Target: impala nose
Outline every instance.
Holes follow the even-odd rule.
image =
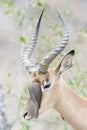
[[[27,114],[29,113],[27,112],[23,115],[24,119],[28,120],[32,119],[31,115]]]
[[[29,120],[33,118],[37,118],[39,114],[39,110],[31,99],[27,102],[27,103],[22,112],[22,115],[24,119]]]

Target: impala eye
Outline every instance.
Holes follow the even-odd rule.
[[[45,84],[44,89],[45,89],[49,88],[51,85],[51,83],[50,83],[46,85]]]
[[[51,85],[49,77],[47,77],[44,82],[44,89],[46,89],[50,87]]]
[[[43,75],[42,74],[44,75],[48,72],[44,72],[40,70],[38,71],[39,75]]]

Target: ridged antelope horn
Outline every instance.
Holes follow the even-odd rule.
[[[64,37],[61,43],[59,44],[57,44],[56,48],[52,51],[45,57],[44,56],[43,60],[39,63],[38,70],[42,72],[47,72],[47,70],[50,64],[55,58],[57,56],[61,53],[66,46],[68,42],[69,38],[69,34],[67,24],[64,18],[59,10],[58,9],[58,13],[63,24],[64,28],[64,36],[62,37]]]
[[[38,21],[36,27],[35,33],[29,45],[29,46],[24,53],[21,60],[22,60],[23,64],[24,64],[28,71],[29,73],[30,71],[30,70],[35,68],[35,65],[31,63],[30,58],[33,51],[36,45],[36,41],[37,43],[39,29],[41,20],[44,10],[44,8],[41,13]]]

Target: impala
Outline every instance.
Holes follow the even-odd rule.
[[[24,53],[22,57],[22,61],[28,71],[31,78],[31,82],[33,83],[33,87],[31,87],[32,92],[31,95],[33,95],[28,100],[23,110],[23,117],[26,119],[31,119],[35,117],[37,118],[39,116],[35,116],[36,107],[39,111],[38,114],[38,115],[46,111],[51,108],[53,108],[58,112],[59,112],[62,117],[67,121],[77,130],[87,130],[87,99],[84,98],[79,95],[69,86],[66,83],[62,78],[61,76],[63,72],[67,70],[71,67],[72,67],[74,54],[75,52],[76,51],[72,50],[64,56],[64,57],[59,64],[57,64],[54,68],[50,68],[49,66],[50,64],[55,58],[57,56],[63,51],[67,44],[69,39],[69,34],[67,25],[65,20],[60,11],[58,11],[60,18],[64,27],[64,34],[62,42],[59,45],[58,43],[55,49],[54,49],[45,57],[38,63],[35,64],[30,61],[30,58],[33,51],[36,45],[36,41],[37,41],[40,24],[41,20],[44,10],[42,11],[37,24],[35,34],[29,45],[29,46]],[[36,82],[35,78],[39,81],[36,86],[36,89],[35,86]],[[40,87],[41,87],[41,89],[37,89]],[[39,104],[40,107],[37,107],[38,105]],[[36,104],[37,102],[37,105],[34,104]],[[40,85],[39,83],[40,81]]]

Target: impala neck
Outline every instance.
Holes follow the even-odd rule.
[[[57,86],[58,90],[57,88],[57,101],[54,107],[56,111],[58,111],[64,118],[66,120],[75,128],[77,129],[75,130],[87,130],[87,121],[86,123],[87,119],[87,100],[78,95],[75,91],[71,88],[61,79],[53,84],[55,85],[53,86]]]

